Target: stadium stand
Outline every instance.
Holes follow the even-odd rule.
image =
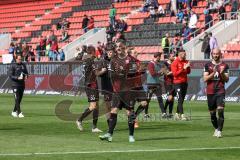
[[[11,33],[14,41],[24,41],[31,45],[35,48],[37,43],[40,41],[39,35],[45,36],[50,34],[52,29],[59,40],[61,36],[61,31],[56,29],[55,25],[60,22],[63,18],[67,18],[70,23],[68,33],[70,37],[69,41],[59,43],[60,48],[73,40],[83,34],[82,27],[82,20],[84,15],[93,16],[95,23],[95,27],[105,27],[108,25],[109,17],[109,9],[112,3],[112,0],[71,0],[67,1],[61,0],[53,0],[49,1],[45,0],[35,1],[25,0],[20,3],[15,3],[16,1],[13,0],[9,1],[2,1],[0,4],[0,32],[4,32]],[[128,45],[136,47],[136,50],[144,54],[140,56],[142,60],[149,60],[151,53],[162,50],[160,46],[161,39],[165,33],[169,33],[172,38],[177,33],[182,33],[183,27],[182,23],[176,23],[176,17],[168,14],[166,16],[158,18],[149,18],[149,12],[142,13],[135,11],[142,6],[143,2],[142,0],[128,0],[128,2],[115,3],[115,7],[117,10],[117,19],[122,18],[126,19],[128,25],[128,29],[125,34],[125,36]],[[203,0],[199,0],[197,5],[191,9],[198,15],[199,19],[197,24],[197,28],[205,28],[204,17],[204,10],[207,6],[207,2]],[[225,53],[224,57],[229,58],[237,57],[239,53],[239,47],[237,47],[237,43],[233,45],[231,42],[223,47]],[[165,9],[166,9],[171,0],[158,0],[159,4]],[[213,19],[217,19],[218,19],[218,13],[213,13]],[[230,12],[231,8],[228,4],[226,7],[226,12]],[[214,20],[214,24],[218,22],[218,20]],[[205,30],[202,29],[201,32]]]

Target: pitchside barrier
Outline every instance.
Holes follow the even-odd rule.
[[[40,63],[37,62],[33,63],[28,63],[27,66],[30,75],[26,82],[26,87],[25,94],[33,94],[40,95],[44,94],[49,95],[66,95],[70,96],[79,95],[84,95],[84,65],[80,62],[54,62]],[[186,96],[186,100],[206,101],[206,94],[205,89],[206,85],[203,81],[202,75],[204,66],[207,61],[191,61],[191,66],[192,70],[189,76],[189,82],[188,91]],[[240,102],[240,61],[224,61],[229,65],[230,69],[230,77],[229,82],[225,84],[226,92],[226,101],[235,102]],[[11,81],[8,75],[10,66],[10,64],[0,64],[0,93],[12,93],[11,85]],[[166,94],[163,94],[163,98],[166,99]],[[142,63],[146,66],[147,62]],[[163,86],[163,93],[165,90]]]

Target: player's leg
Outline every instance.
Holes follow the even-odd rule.
[[[173,95],[169,95],[167,99],[169,107],[169,118],[172,118],[173,116],[172,112],[173,112],[174,99]]]
[[[135,142],[134,135],[134,127],[136,116],[134,110],[131,108],[129,108],[127,114],[128,112],[128,120],[129,134],[129,142]]]
[[[178,104],[177,109],[180,115],[180,119],[182,120],[186,120],[186,117],[184,115],[183,106],[184,100],[186,93],[187,89],[187,85],[183,84],[177,84],[175,87],[176,92],[177,94],[178,100]]]
[[[21,110],[21,104],[20,106],[24,92],[24,88],[22,87],[20,88],[19,89],[19,97],[17,110],[19,119],[20,118],[23,118],[24,116]]]
[[[217,136],[218,126],[218,122],[216,114],[216,106],[217,108],[216,103],[216,96],[214,95],[207,95],[208,107],[209,112],[210,114],[211,122],[215,130],[214,129],[214,133],[213,136]]]
[[[93,111],[93,123],[92,132],[94,133],[98,133],[103,132],[101,130],[97,128],[97,124],[99,115],[99,104],[100,103],[96,102],[96,107]]]
[[[147,105],[146,105],[144,114],[144,118],[150,118],[150,117],[148,113],[149,106],[151,99],[153,95],[153,90],[151,86],[148,86],[147,97]]]
[[[225,99],[225,95],[219,95],[218,97],[217,95],[217,99],[216,101],[217,105],[218,119],[218,133],[217,137],[219,138],[222,137],[222,131],[224,123],[224,115]]]
[[[110,116],[111,108],[112,94],[110,93],[105,93],[104,96],[105,106],[107,122],[107,123],[109,127],[109,122]]]
[[[99,99],[99,94],[97,90],[96,89],[86,88],[86,93],[88,98],[89,106],[86,110],[85,108],[85,110],[77,120],[76,123],[79,130],[82,131],[83,129],[82,125],[82,121],[97,108],[97,103]],[[96,114],[95,115],[96,117]]]
[[[13,117],[18,117],[18,110],[20,109],[18,109],[20,105],[19,102],[20,93],[18,88],[13,88],[13,91],[15,103],[13,110],[11,114]]]
[[[167,118],[166,110],[164,109],[164,105],[162,95],[162,91],[161,86],[160,86],[156,87],[156,89],[154,91],[154,92],[157,97],[158,102],[159,106],[160,109],[162,114],[162,118]]]

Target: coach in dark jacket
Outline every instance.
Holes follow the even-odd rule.
[[[24,116],[22,112],[21,111],[20,105],[23,95],[25,87],[25,81],[28,77],[28,72],[25,64],[23,62],[22,64],[21,56],[17,56],[16,59],[16,63],[12,64],[11,68],[10,69],[10,77],[12,81],[12,86],[15,99],[15,104],[14,108],[12,112],[12,116],[15,117],[23,118]]]

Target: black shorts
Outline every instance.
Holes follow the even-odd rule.
[[[173,85],[165,85],[166,94],[169,96],[170,95],[175,96],[176,95],[175,90]]]
[[[99,93],[98,89],[95,88],[85,87],[85,91],[88,99],[88,102],[95,102],[99,101]]]
[[[222,106],[220,107],[225,107],[225,94],[209,94],[208,96],[207,94],[208,106],[209,111],[212,111],[217,109],[217,107]]]
[[[112,97],[112,101],[111,106],[112,108],[116,108],[115,107],[121,110],[123,108],[127,109],[131,109],[132,108],[130,104],[130,99],[129,92],[127,91],[121,91],[123,92],[119,92],[113,93]]]
[[[162,97],[162,86],[160,85],[153,85],[149,84],[151,85],[148,84],[148,97],[147,95],[149,101],[154,93],[156,96],[157,97]]]
[[[130,104],[132,108],[133,108],[136,102],[147,101],[148,99],[147,92],[143,90],[145,89],[141,88],[137,88],[139,89],[130,90],[129,92]]]
[[[112,101],[112,94],[114,93],[107,91],[103,91],[102,93],[104,96],[104,101],[109,101],[107,102]]]

